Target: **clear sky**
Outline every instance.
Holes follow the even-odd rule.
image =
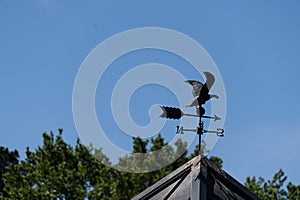
[[[290,181],[300,185],[299,160],[300,140],[300,96],[299,92],[300,81],[299,77],[300,71],[299,61],[300,45],[300,4],[298,0],[283,1],[279,0],[256,0],[240,1],[236,0],[206,1],[137,1],[68,1],[46,0],[0,0],[0,118],[1,136],[0,145],[19,150],[22,155],[28,145],[32,150],[42,143],[41,133],[64,128],[64,138],[70,142],[74,142],[78,136],[73,120],[72,111],[72,91],[77,72],[82,62],[92,49],[102,41],[115,34],[129,29],[148,26],[169,28],[183,33],[193,38],[205,48],[218,67],[225,85],[227,98],[227,113],[225,125],[225,137],[219,140],[211,154],[221,157],[224,161],[224,169],[243,183],[246,176],[262,176],[268,179],[282,167]],[[127,66],[151,61],[151,55],[157,55],[157,52],[146,52],[142,55],[129,56],[126,61]],[[121,146],[131,147],[131,139],[119,141]],[[173,96],[165,92],[164,100],[172,102]],[[136,92],[136,98],[143,96]],[[117,76],[106,78],[115,80]],[[164,60],[172,59],[165,55]],[[98,95],[95,100],[102,98]],[[174,60],[168,64],[178,62]],[[141,61],[135,62],[140,57]],[[142,119],[139,123],[145,123]]]

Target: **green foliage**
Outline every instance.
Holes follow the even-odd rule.
[[[3,174],[7,172],[7,167],[8,169],[9,164],[18,164],[18,161],[19,155],[17,150],[13,151],[9,151],[8,148],[0,147],[0,197],[3,196],[7,196],[7,193],[3,191],[3,189],[5,185],[5,183],[3,179]]]
[[[60,129],[58,135],[43,133],[43,145],[32,151],[27,147],[26,154],[26,158],[18,163],[18,152],[9,152],[7,149],[1,148],[1,177],[4,172],[3,179],[3,193],[0,193],[0,198],[9,199],[29,199],[33,200],[38,199],[129,199],[136,195],[160,179],[173,171],[188,161],[191,157],[187,156],[187,143],[179,139],[175,144],[175,148],[168,145],[160,134],[148,141],[140,138],[133,138],[133,153],[144,153],[149,152],[149,157],[145,158],[144,154],[136,156],[127,156],[120,159],[116,167],[126,167],[133,171],[142,165],[152,167],[159,163],[167,163],[175,159],[176,161],[159,170],[146,173],[131,173],[121,172],[109,167],[103,163],[111,164],[109,160],[103,153],[101,149],[94,149],[91,145],[87,148],[78,141],[74,147],[64,141],[62,137],[62,129]]]
[[[19,164],[9,166],[8,170],[4,177],[6,184],[4,190],[8,195],[10,199],[85,199],[88,195],[88,191],[92,189],[95,185],[100,184],[103,190],[109,191],[106,184],[109,184],[108,179],[102,175],[106,175],[109,176],[108,169],[94,159],[85,147],[78,143],[75,148],[64,142],[60,133],[55,139],[53,133],[48,134],[44,133],[43,136],[43,146],[37,148],[35,152],[30,151],[27,147],[26,154],[26,159]],[[107,192],[98,194],[99,197],[104,196],[108,193]]]
[[[148,153],[146,157],[145,154],[127,156],[120,159],[117,166],[124,168],[126,166],[128,171],[135,172],[137,168],[144,167],[148,169],[152,169],[161,165],[161,164],[165,164],[167,166],[159,170],[146,173],[133,173],[129,174],[127,173],[123,173],[126,177],[130,177],[131,185],[126,191],[130,193],[133,196],[139,193],[179,167],[183,164],[188,161],[187,155],[187,143],[180,140],[180,139],[175,142],[176,150],[174,151],[172,147],[167,144],[159,133],[156,138],[151,138],[151,145],[149,149],[146,148],[148,140],[144,141],[139,138],[133,138],[133,145],[134,143],[133,152],[136,153]],[[167,163],[170,163],[170,160],[177,160],[168,166]]]
[[[290,200],[299,200],[300,198],[300,185],[297,186],[292,184],[290,181],[287,185],[287,198]]]
[[[222,168],[223,162],[224,161],[220,158],[215,156],[211,156],[209,159],[211,162],[215,164],[218,168]]]
[[[285,176],[283,171],[281,168],[274,176],[271,180],[266,180],[260,176],[257,181],[256,177],[251,177],[253,178],[247,177],[246,180],[245,185],[248,189],[254,193],[260,198],[263,200],[270,200],[268,199],[277,200],[283,200],[287,199],[292,200],[299,200],[300,198],[300,185],[298,186],[293,185],[290,181],[287,185],[287,190],[284,189],[285,181],[287,180],[287,176]]]
[[[133,140],[133,153],[146,153],[147,151],[147,147],[146,147],[148,143],[148,140],[144,141],[141,138],[137,137],[138,138],[133,138],[134,142]]]
[[[191,159],[199,155],[200,152],[201,157],[205,157],[209,152],[210,151],[206,148],[206,144],[204,140],[201,142],[201,148],[199,153],[199,144],[197,144],[193,152],[189,157],[189,159]]]
[[[18,162],[19,155],[17,151],[10,152],[7,148],[0,147],[0,198],[5,199],[105,199],[129,199],[142,191],[160,179],[173,171],[195,156],[199,155],[199,148],[197,145],[195,150],[191,155],[187,156],[187,143],[179,139],[175,143],[175,148],[168,145],[160,134],[148,141],[140,138],[133,138],[133,153],[150,153],[146,160],[145,154],[140,154],[136,156],[127,156],[120,159],[116,167],[127,167],[130,172],[142,166],[152,167],[158,163],[169,163],[171,159],[177,161],[159,170],[146,173],[131,173],[121,172],[111,168],[102,163],[110,164],[109,160],[103,153],[101,149],[95,149],[91,146],[87,148],[81,144],[79,139],[74,147],[64,141],[62,137],[62,128],[56,137],[52,132],[49,134],[43,133],[43,145],[31,152],[27,147],[25,160]],[[284,174],[283,170],[279,170],[272,179],[267,181],[263,178],[247,177],[245,186],[263,200],[280,200],[284,199],[295,200],[300,200],[300,185],[296,186],[290,182],[286,184],[287,177]],[[210,157],[209,159],[219,167],[222,167],[223,161],[218,157]],[[205,143],[202,143],[201,155],[206,154]]]

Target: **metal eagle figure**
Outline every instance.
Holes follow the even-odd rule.
[[[216,95],[214,94],[209,94],[209,91],[215,81],[215,77],[210,73],[208,72],[204,72],[204,74],[206,78],[206,81],[203,85],[201,82],[194,80],[188,80],[184,82],[186,82],[193,86],[192,94],[194,98],[192,102],[186,106],[189,107],[199,106],[199,104],[201,104],[200,106],[210,99],[212,98],[216,98],[216,99],[220,98]]]
[[[221,119],[221,118],[214,114],[214,116],[208,116],[203,114],[205,114],[205,110],[203,106],[206,102],[212,98],[214,98],[219,99],[218,95],[209,93],[211,88],[215,82],[215,78],[212,74],[208,72],[204,72],[205,78],[206,76],[206,81],[204,84],[198,81],[194,80],[188,80],[184,81],[186,82],[193,86],[192,94],[194,98],[192,102],[186,106],[189,107],[195,107],[196,109],[197,115],[195,114],[186,114],[182,112],[180,108],[171,107],[165,106],[160,106],[163,112],[160,116],[161,118],[165,118],[178,120],[184,116],[188,116],[199,117],[199,123],[197,128],[195,129],[185,129],[181,126],[177,126],[177,129],[176,134],[183,134],[184,131],[196,132],[199,136],[199,149],[201,146],[201,135],[204,133],[211,133],[215,134],[220,137],[224,137],[224,131],[222,128],[218,128],[216,131],[206,130],[202,127],[204,127],[204,123],[202,120],[202,118],[214,119],[212,120],[216,121]]]

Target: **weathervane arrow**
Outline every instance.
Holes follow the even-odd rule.
[[[170,107],[164,106],[160,106],[163,112],[160,116],[162,118],[176,119],[180,119],[182,116],[186,116],[199,117],[199,115],[193,114],[186,114],[182,112],[180,108]],[[216,115],[213,116],[203,116],[201,117],[206,118],[213,119],[215,121],[222,119]]]

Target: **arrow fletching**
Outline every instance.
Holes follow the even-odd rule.
[[[161,118],[176,119],[178,120],[179,119],[184,115],[182,111],[178,108],[173,107],[161,106],[159,107],[161,108],[163,112],[160,116]]]

